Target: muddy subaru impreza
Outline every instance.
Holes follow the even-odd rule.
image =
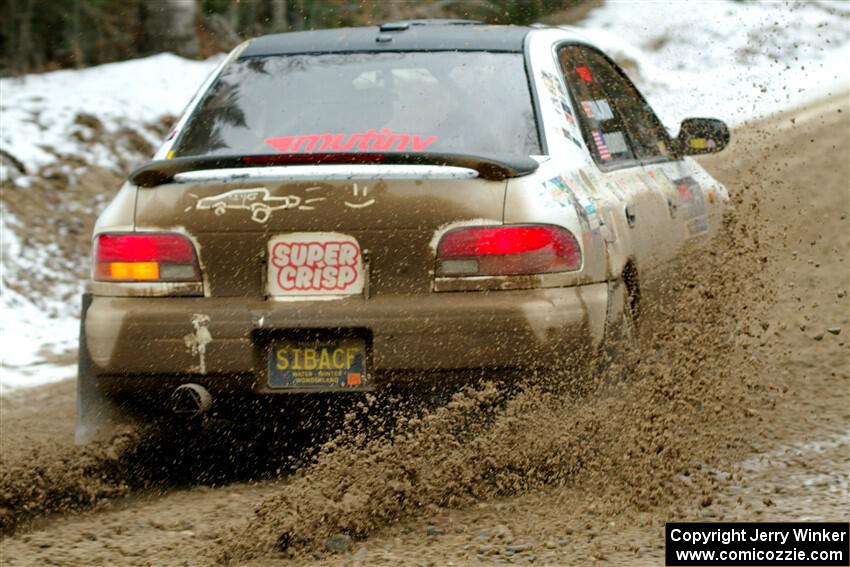
[[[644,277],[714,231],[728,193],[687,155],[718,151],[728,142],[728,129],[716,119],[687,119],[672,139],[632,83],[610,59],[570,29],[489,26],[467,21],[411,21],[366,28],[291,33],[261,37],[237,47],[205,83],[152,161],[134,172],[99,219],[93,235],[92,278],[84,299],[80,346],[77,441],[89,440],[115,420],[175,409],[197,414],[232,400],[350,394],[378,388],[393,375],[410,371],[498,370],[552,364],[566,357],[591,357],[614,336],[630,329]],[[439,371],[419,378],[440,381]]]

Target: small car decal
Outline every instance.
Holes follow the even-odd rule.
[[[251,220],[260,224],[267,223],[273,211],[299,208],[305,210],[314,209],[308,203],[325,200],[321,197],[303,201],[298,195],[272,196],[267,188],[252,188],[232,190],[222,194],[199,199],[194,208],[198,210],[212,210],[217,217],[223,215],[229,210],[246,210],[251,212]]]

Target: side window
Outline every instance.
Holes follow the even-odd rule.
[[[638,160],[649,161],[669,158],[669,138],[665,130],[646,102],[631,83],[614,64],[597,51],[583,46],[566,46],[559,51],[560,63],[578,111],[585,139],[589,141],[591,153],[599,165],[626,165]]]

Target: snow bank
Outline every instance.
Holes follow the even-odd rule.
[[[582,33],[623,65],[666,125],[675,132],[682,119],[689,116],[710,116],[723,119],[735,125],[809,102],[818,98],[847,91],[850,78],[850,4],[843,2],[737,2],[716,0],[696,2],[671,1],[611,2],[591,11],[579,26]]]
[[[115,170],[118,166],[114,148],[98,143],[97,127],[108,133],[128,128],[142,135],[156,147],[161,141],[146,126],[164,115],[179,115],[206,77],[220,61],[220,57],[198,62],[166,54],[79,70],[66,70],[0,80],[0,149],[12,156],[31,174],[63,157],[79,157],[83,162]],[[24,219],[17,219],[4,208],[0,208],[0,252],[2,256],[0,286],[0,396],[20,387],[31,386],[75,376],[75,368],[67,354],[75,352],[78,329],[79,296],[83,285],[53,284],[48,293],[16,291],[8,286],[23,282],[63,280],[44,273],[44,257],[58,254],[58,250],[22,246],[15,229]],[[11,175],[11,164],[6,163],[0,169],[0,182],[16,184],[16,190],[24,190],[32,183],[33,175]],[[78,121],[80,113],[97,119]]]
[[[0,129],[0,147],[21,162],[31,171],[51,164],[58,155],[83,156],[89,164],[110,168],[115,164],[108,147],[84,144],[71,135],[76,131],[91,127],[84,124],[74,124],[78,114],[86,114],[97,118],[108,132],[115,132],[122,128],[130,128],[145,134],[145,126],[163,115],[179,115],[203,81],[219,61],[218,57],[205,61],[193,61],[166,53],[149,57],[77,70],[65,70],[0,80],[0,108],[3,114],[3,123]],[[162,140],[150,139],[150,143],[157,144]]]
[[[49,248],[30,249],[24,250],[11,225],[17,222],[0,207],[0,252],[4,261],[0,265],[0,362],[0,395],[4,395],[14,388],[41,384],[75,376],[73,364],[69,364],[67,353],[75,351],[79,323],[66,303],[57,298],[76,295],[78,290],[52,289],[50,294],[33,298],[28,298],[8,287],[7,282],[28,281],[39,278],[43,257],[56,251]],[[62,355],[66,355],[63,362],[49,362],[53,360],[62,360]]]

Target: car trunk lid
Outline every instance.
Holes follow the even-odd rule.
[[[435,167],[433,171],[412,173],[409,166],[368,166],[385,168],[364,173],[349,166],[348,179],[314,175],[308,179],[274,179],[271,175],[248,177],[236,181],[226,175],[218,180],[208,177],[199,182],[172,183],[139,190],[135,222],[138,230],[183,230],[196,240],[209,294],[216,296],[264,296],[282,291],[268,284],[275,277],[269,267],[272,240],[285,235],[320,235],[315,238],[300,236],[295,240],[328,242],[353,239],[363,252],[364,270],[368,270],[368,294],[410,294],[430,292],[433,279],[434,258],[432,246],[435,233],[446,225],[478,219],[499,223],[503,215],[506,181],[487,180],[449,168]]]

